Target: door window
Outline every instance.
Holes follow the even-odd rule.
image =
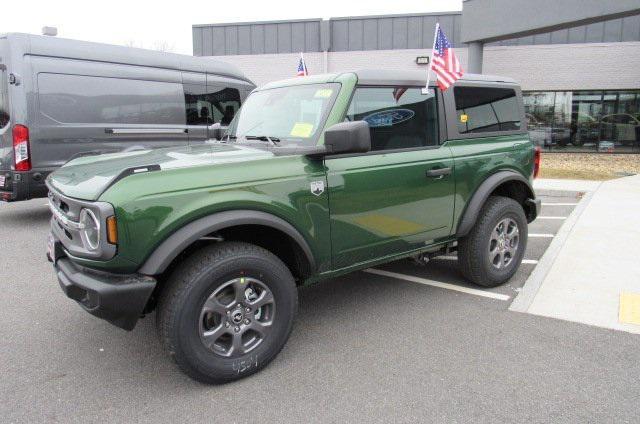
[[[364,120],[370,125],[372,150],[385,150],[414,148],[438,145],[437,101],[433,91],[428,95],[423,95],[421,89],[413,87],[361,87],[356,89],[347,114],[347,120],[352,121]]]
[[[241,102],[239,89],[217,86],[207,86],[191,84],[185,84],[184,89],[186,112],[186,120],[188,125],[210,125],[214,123],[220,123],[226,127],[231,121],[240,107]]]
[[[43,116],[61,123],[86,124],[175,124],[184,125],[182,86],[178,83],[88,76],[41,73],[38,77],[40,111]]]
[[[524,129],[521,123],[520,109],[515,90],[509,88],[487,87],[454,87],[454,93],[457,115],[457,126],[459,134],[504,131],[511,131]]]

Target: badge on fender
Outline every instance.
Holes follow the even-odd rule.
[[[313,181],[310,183],[311,193],[317,196],[320,196],[324,191],[324,181],[320,180],[318,181]]]

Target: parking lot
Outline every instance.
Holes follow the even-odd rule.
[[[544,196],[541,218],[529,226],[529,242],[522,267],[508,284],[494,289],[482,289],[465,283],[457,271],[455,257],[436,258],[423,267],[405,260],[303,288],[300,293],[300,310],[291,338],[280,355],[265,370],[248,379],[222,386],[205,386],[187,378],[175,368],[161,348],[154,327],[154,315],[142,320],[133,332],[125,332],[84,312],[61,292],[45,255],[49,213],[43,199],[13,204],[0,204],[0,268],[2,272],[0,339],[0,422],[259,422],[637,422],[640,371],[637,335],[509,311],[509,307],[555,236],[580,199],[576,194],[563,197]]]

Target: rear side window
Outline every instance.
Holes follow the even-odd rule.
[[[0,130],[8,125],[10,120],[8,92],[8,82],[6,69],[0,68]]]
[[[182,84],[178,83],[86,76],[41,73],[38,77],[40,112],[49,118],[61,123],[92,124],[146,124],[161,125],[165,124],[184,125],[184,101]]]
[[[454,92],[457,116],[456,122],[459,134],[522,130],[522,126],[519,106],[515,90],[509,88],[487,87],[454,87]]]
[[[186,108],[186,120],[188,125],[210,125],[214,123],[220,123],[224,126],[228,126],[231,121],[240,107],[241,101],[239,89],[219,86],[203,86],[191,84],[184,84],[184,92]]]
[[[362,87],[356,89],[347,114],[347,119],[351,121],[363,120],[369,123],[371,135],[372,150],[387,150],[413,148],[438,145],[437,103],[434,94],[423,95],[420,88],[404,87]]]

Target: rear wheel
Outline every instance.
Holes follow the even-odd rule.
[[[475,284],[487,287],[492,287],[502,284],[507,281],[514,275],[522,261],[526,249],[528,234],[527,221],[522,206],[513,199],[499,196],[492,196],[487,201],[481,211],[475,225],[467,236],[459,240],[458,251],[458,258],[460,269],[464,276]]]
[[[161,295],[158,307],[157,323],[165,348],[181,369],[192,378],[207,383],[224,383],[248,376],[266,366],[284,346],[291,332],[293,320],[297,310],[297,290],[293,277],[282,261],[265,249],[247,243],[224,242],[208,247],[194,254],[175,270],[167,282],[167,288]]]

